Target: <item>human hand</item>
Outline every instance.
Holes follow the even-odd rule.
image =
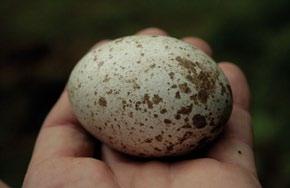
[[[254,187],[261,187],[257,176],[253,152],[252,129],[250,124],[251,118],[249,112],[249,89],[245,77],[240,69],[236,66],[230,63],[219,63],[220,68],[223,70],[229,81],[233,92],[233,112],[227,124],[223,135],[207,152],[205,157],[196,159],[190,158],[178,161],[160,161],[155,160],[139,161],[117,152],[104,145],[98,148],[95,147],[93,141],[80,125],[73,114],[68,98],[67,91],[65,90],[45,120],[38,136],[31,161],[24,180],[23,187],[103,187],[109,188],[146,187],[155,188],[180,187],[184,188],[189,187],[245,187],[249,188]],[[211,50],[208,44],[200,39],[186,36],[183,40],[198,47],[210,56]],[[157,35],[167,35],[164,31],[158,29],[151,28],[140,31],[136,34],[144,35],[148,34]],[[101,159],[94,158],[94,150],[101,150]],[[96,45],[100,45],[107,41],[102,41]]]

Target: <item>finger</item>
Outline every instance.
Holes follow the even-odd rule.
[[[166,36],[168,35],[167,32],[164,31],[164,30],[157,28],[153,27],[149,27],[151,28],[148,28],[141,30],[135,34],[138,35],[159,35]]]
[[[32,162],[44,160],[51,157],[63,156],[80,157],[91,156],[93,153],[93,144],[90,138],[84,130],[79,124],[75,117],[70,104],[68,97],[67,91],[65,90],[57,102],[54,106],[44,122],[37,139],[32,158]]]
[[[96,43],[91,49],[94,49],[98,47],[111,41],[112,40],[107,39],[103,39],[105,40],[102,40]]]
[[[225,74],[228,79],[231,86],[232,93],[233,99],[233,109],[232,114],[228,122],[228,126],[225,132],[227,133],[226,136],[231,137],[235,137],[239,140],[251,147],[252,147],[253,143],[253,139],[251,123],[251,117],[249,112],[250,100],[250,93],[246,78],[240,69],[236,65],[229,63],[221,63],[219,65]]]
[[[249,86],[248,86],[246,78],[241,70],[235,65],[231,63],[223,62],[224,63],[220,63],[220,66],[226,75],[230,83],[233,94],[233,101],[236,106],[238,106],[247,111],[249,111],[250,105],[250,93]]]
[[[193,37],[184,37],[182,40],[186,42],[195,46],[207,54],[207,55],[212,56],[212,50],[209,44],[203,40],[199,38]]]
[[[256,171],[253,152],[252,147],[252,135],[251,118],[249,112],[248,112],[250,96],[249,95],[249,88],[245,77],[241,70],[236,66],[232,64],[228,63],[221,63],[220,66],[224,72],[228,79],[230,83],[233,95],[233,110],[230,118],[226,125],[224,133],[221,139],[214,146],[209,152],[209,156],[218,160],[224,162],[231,164],[238,165],[255,173]]]

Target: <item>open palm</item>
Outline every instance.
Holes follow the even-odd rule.
[[[210,148],[202,158],[195,158],[189,155],[186,159],[171,161],[152,160],[142,161],[131,158],[112,150],[106,146],[95,147],[93,140],[81,127],[72,112],[66,90],[63,93],[58,101],[50,112],[43,125],[37,140],[34,151],[23,185],[25,187],[105,187],[132,188],[136,187],[145,188],[155,188],[210,187],[261,187],[257,177],[252,147],[252,131],[250,123],[249,106],[249,89],[245,78],[242,72],[235,65],[228,63],[220,63],[219,65],[222,69],[230,82],[233,94],[234,104],[233,112],[226,126],[224,133],[217,143]],[[199,38],[188,37],[183,40],[195,45],[208,54],[211,55],[210,47]],[[151,28],[139,32],[138,34],[143,34],[166,35],[164,31]],[[100,159],[93,158],[95,151],[100,149],[101,155]]]

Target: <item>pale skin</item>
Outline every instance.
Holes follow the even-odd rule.
[[[32,157],[24,180],[23,187],[76,187],[121,188],[189,188],[196,187],[201,188],[206,187],[225,188],[229,187],[242,188],[254,188],[261,187],[257,175],[253,151],[253,139],[251,123],[251,117],[249,112],[250,104],[250,94],[248,85],[245,77],[241,70],[234,64],[227,62],[222,62],[218,64],[229,80],[233,94],[233,109],[232,114],[225,128],[224,134],[210,148],[203,158],[189,158],[182,160],[171,161],[153,160],[141,161],[129,157],[112,150],[105,145],[95,148],[94,140],[85,132],[76,119],[71,109],[66,89],[62,94],[48,115],[44,122],[37,139]],[[212,51],[209,45],[201,39],[194,37],[186,37],[181,39],[198,47],[210,56]],[[138,32],[137,35],[167,35],[167,33],[157,28],[148,28]],[[99,149],[101,153],[100,159],[93,157],[94,152]],[[107,40],[97,43],[98,46],[108,41]]]

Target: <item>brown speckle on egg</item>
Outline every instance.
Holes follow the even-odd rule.
[[[149,95],[147,94],[145,94],[143,99],[143,103],[146,104],[147,104],[148,108],[151,109],[153,108],[153,103],[150,99]]]
[[[99,105],[104,106],[102,107],[106,107],[107,106],[107,102],[105,98],[104,97],[100,97],[99,100]]]
[[[190,114],[192,110],[193,104],[191,104],[187,106],[183,106],[176,112],[179,114]]]
[[[160,104],[158,103],[162,102],[163,99],[157,95],[155,93],[152,99],[152,102],[155,104]]]
[[[180,84],[179,87],[181,92],[184,93],[190,93],[191,91],[192,90],[188,87],[187,83],[182,83],[184,84]]]
[[[203,115],[197,114],[198,115],[194,115],[192,119],[193,123],[193,125],[197,128],[203,128],[205,127],[207,123],[206,124],[206,119]]]
[[[168,119],[164,119],[164,123],[167,124],[171,124],[172,122],[172,121]]]
[[[176,99],[180,99],[181,98],[180,93],[178,90],[175,94],[175,97]]]
[[[167,109],[161,109],[160,113],[163,114],[165,114],[167,111]]]
[[[160,135],[156,136],[155,139],[159,142],[161,142],[163,139],[164,138]]]
[[[146,143],[151,143],[153,139],[147,138],[147,139],[143,141]]]

